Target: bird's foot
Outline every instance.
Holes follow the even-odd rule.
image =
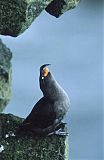
[[[67,131],[66,127],[64,126],[67,124],[62,122],[59,126],[57,126],[56,130],[55,130],[47,135],[49,136],[53,135],[64,136],[68,136],[69,134]]]
[[[63,136],[68,136],[70,134],[67,132],[63,131],[60,129],[56,131],[55,130],[54,135]]]
[[[57,126],[56,130],[60,130],[58,129],[64,130],[67,123],[62,122]]]
[[[61,136],[68,136],[70,134],[68,132],[62,131],[60,128],[59,130],[49,133],[48,136],[54,135]]]

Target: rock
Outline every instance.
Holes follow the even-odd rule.
[[[33,137],[26,135],[22,137],[18,137],[14,135],[14,133],[17,127],[22,123],[23,119],[15,116],[11,114],[0,114],[0,160],[40,160],[68,160],[68,147],[67,138],[62,136],[52,136],[41,138],[37,137]]]
[[[56,16],[54,17],[58,17],[62,14],[68,10],[73,8],[76,7],[80,0],[43,0],[0,0],[0,34],[5,35],[9,35],[15,37],[19,35],[25,31],[31,24],[38,15],[46,8],[46,11],[52,15]]]
[[[74,8],[79,4],[80,0],[53,0],[46,8],[45,10],[50,14],[56,17],[57,18],[61,16],[62,14],[69,10]]]
[[[15,37],[19,35],[23,32],[30,26],[33,21],[42,11],[42,10],[46,8],[47,6],[52,0],[0,0],[0,34],[4,35],[8,35],[13,36]]]
[[[3,44],[1,40],[0,41],[0,112],[3,110],[8,103],[11,97],[11,62],[12,54],[10,50]]]

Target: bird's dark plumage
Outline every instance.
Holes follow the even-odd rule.
[[[62,120],[67,112],[69,107],[69,99],[66,93],[60,86],[57,82],[54,77],[49,71],[47,67],[50,64],[46,64],[40,67],[40,76],[39,78],[40,88],[43,93],[43,97],[37,102],[31,112],[28,116],[23,122],[18,129],[17,128],[16,134],[20,134],[24,132],[32,132],[35,134],[33,135],[41,136],[50,134],[50,133],[55,131],[60,124]]]

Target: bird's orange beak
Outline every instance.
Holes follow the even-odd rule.
[[[43,76],[46,77],[47,77],[48,73],[49,73],[49,69],[46,67],[45,67],[42,72]]]

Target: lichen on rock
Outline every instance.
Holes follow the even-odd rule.
[[[11,64],[12,52],[3,44],[1,40],[0,41],[0,112],[5,108],[9,101],[11,97],[11,73],[12,73]]]
[[[68,146],[67,137],[65,136],[57,136],[53,135],[48,137],[40,137],[42,138],[37,137],[33,137],[26,135],[22,137],[20,136],[21,137],[14,136],[15,131],[23,120],[24,119],[15,116],[11,114],[0,114],[0,145],[1,149],[0,156],[0,160],[40,160],[68,160],[68,154],[67,150]]]

